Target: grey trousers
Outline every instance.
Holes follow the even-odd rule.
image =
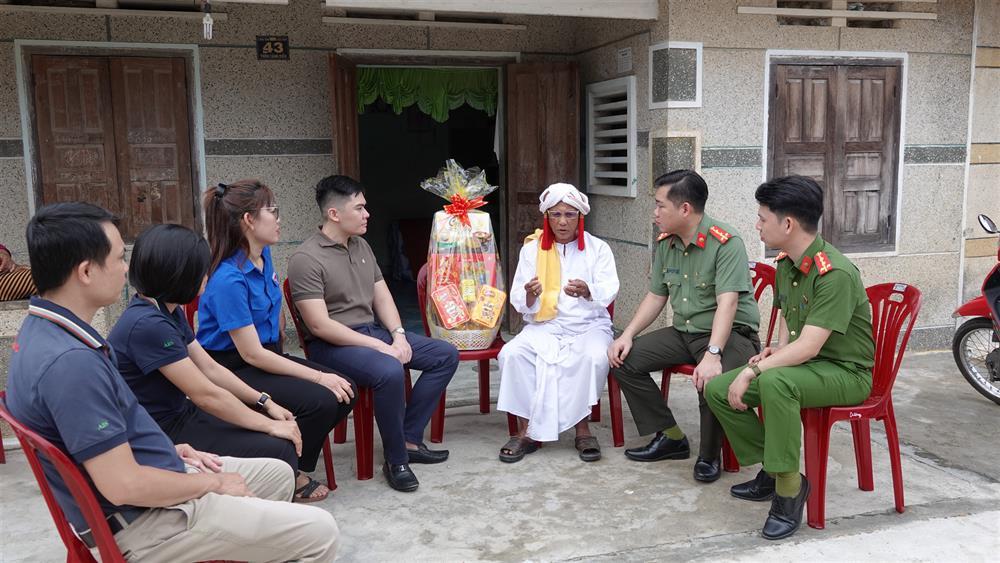
[[[212,560],[232,560],[252,562],[275,562],[284,561],[325,562],[333,560],[338,546],[339,531],[333,516],[321,508],[291,503],[295,479],[292,469],[282,460],[260,458],[248,459],[223,457],[223,471],[240,473],[255,497],[238,497],[212,493],[171,507],[151,509],[115,535],[115,540],[127,561],[156,562],[192,562]],[[188,472],[198,471],[189,466]]]
[[[671,326],[638,336],[622,366],[613,370],[628,403],[640,436],[662,431],[677,424],[671,410],[663,399],[661,390],[649,373],[670,366],[684,364],[697,364],[706,352],[711,333],[690,334],[679,332]],[[760,348],[758,335],[748,327],[736,326],[733,330],[722,353],[722,372],[746,365],[749,358],[758,353]],[[699,456],[706,459],[719,459],[724,434],[718,420],[707,404],[703,393],[699,391],[700,435]]]

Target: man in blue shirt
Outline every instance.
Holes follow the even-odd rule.
[[[195,450],[186,444],[174,445],[141,406],[116,369],[114,351],[90,324],[98,310],[116,301],[122,293],[126,275],[125,248],[113,215],[101,208],[85,203],[63,203],[44,207],[33,217],[26,230],[29,256],[40,297],[35,297],[13,347],[9,372],[7,405],[14,417],[67,453],[90,480],[118,545],[127,560],[158,561],[196,561],[212,559],[332,561],[340,534],[331,515],[323,510],[289,503],[292,495],[293,475],[287,464],[277,460],[223,458]],[[44,462],[46,476],[63,511],[82,541],[93,548],[92,534],[64,483],[52,466]]]

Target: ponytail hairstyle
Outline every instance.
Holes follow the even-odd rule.
[[[221,262],[231,256],[239,249],[249,254],[249,244],[243,230],[242,221],[243,216],[248,213],[257,218],[261,208],[272,206],[275,200],[273,190],[256,179],[244,179],[228,184],[219,184],[206,190],[203,196],[203,203],[207,236],[211,251],[211,265],[210,272],[214,272]]]

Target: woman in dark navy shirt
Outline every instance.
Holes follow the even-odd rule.
[[[135,240],[129,272],[129,282],[138,291],[108,336],[109,341],[116,352],[119,371],[143,406],[174,443],[189,443],[200,449],[237,457],[267,457],[281,459],[297,470],[302,449],[302,437],[294,415],[262,392],[251,387],[213,360],[199,344],[183,315],[179,304],[190,302],[204,289],[210,264],[210,251],[205,239],[188,228],[177,225],[158,225],[146,230]],[[309,502],[325,498],[324,493],[314,494],[320,483],[304,478],[307,488],[299,492],[297,500]]]
[[[232,371],[249,386],[266,391],[295,414],[302,433],[303,453],[298,466],[303,471],[313,471],[323,444],[333,427],[350,412],[357,389],[351,381],[318,364],[282,353],[283,316],[281,287],[272,260],[269,246],[278,242],[280,235],[280,223],[273,193],[268,187],[255,180],[242,180],[228,185],[222,184],[207,191],[203,200],[206,225],[212,258],[210,278],[199,303],[198,320],[198,340],[215,360]]]

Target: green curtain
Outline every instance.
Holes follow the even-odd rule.
[[[361,114],[366,106],[381,98],[392,107],[396,114],[401,114],[403,109],[416,103],[421,111],[429,115],[437,122],[446,122],[450,110],[466,104],[491,116],[495,114],[498,95],[498,84],[497,71],[492,69],[441,69],[360,67],[357,74],[358,88],[357,109]]]

